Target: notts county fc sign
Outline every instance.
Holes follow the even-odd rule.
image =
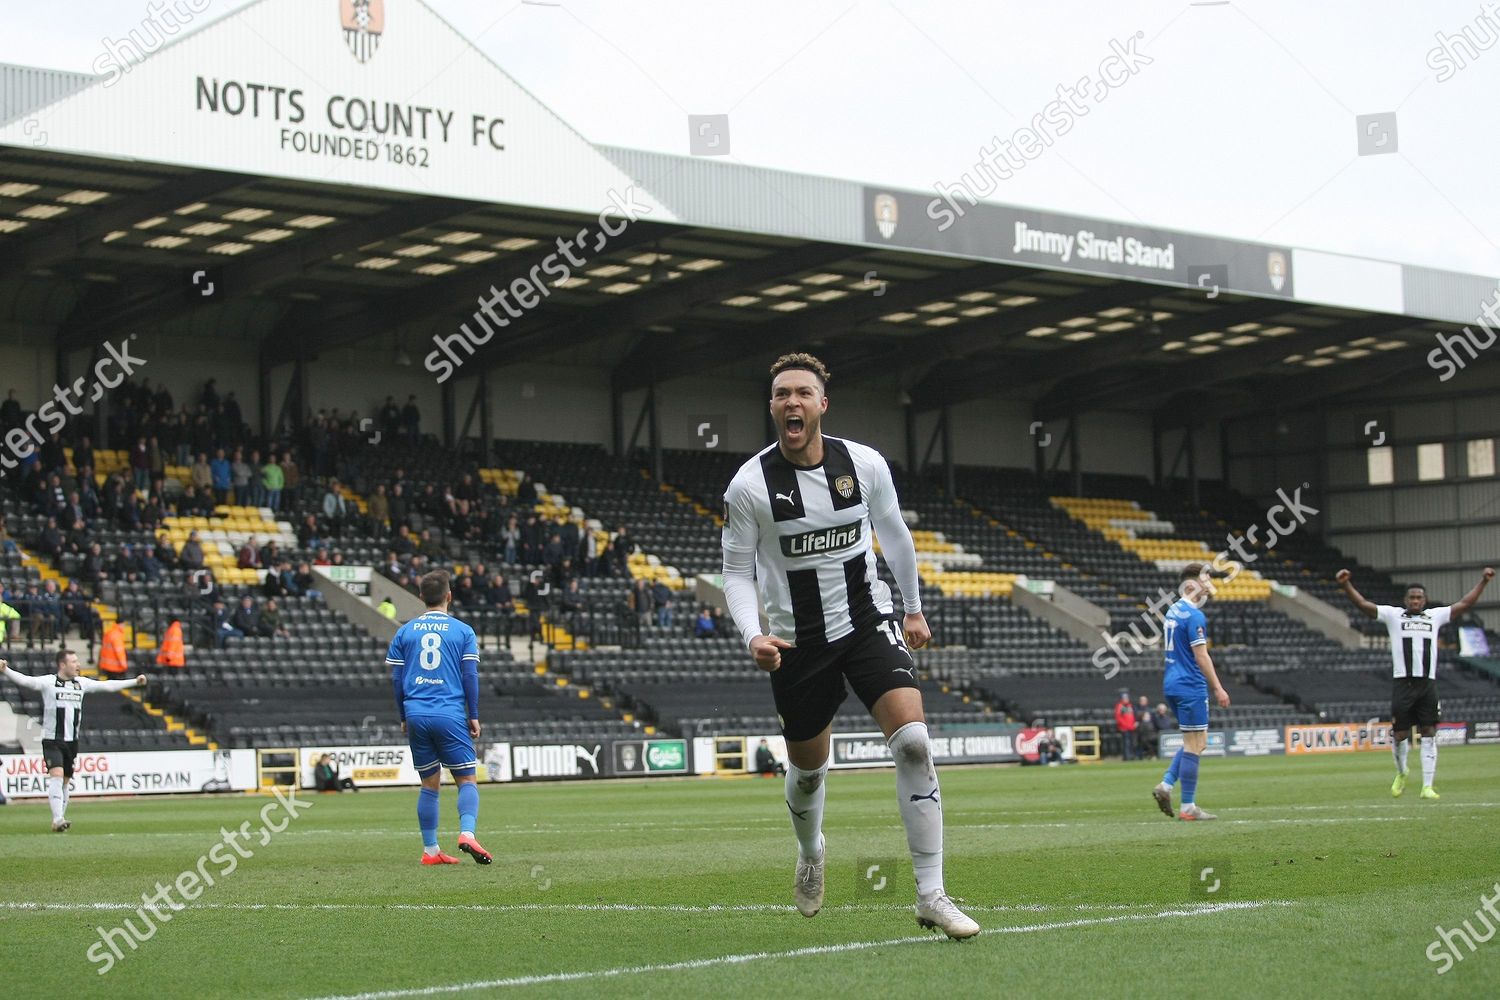
[[[341,20],[346,42],[351,52],[360,63],[365,63],[377,50],[384,27],[384,0],[339,0]]]

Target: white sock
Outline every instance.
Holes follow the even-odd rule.
[[[1410,743],[1408,739],[1393,741],[1392,747],[1396,768],[1399,774],[1403,775],[1407,773],[1407,766]]]
[[[65,778],[49,776],[46,781],[48,797],[54,825],[64,820],[66,805],[64,785]]]
[[[1423,737],[1421,744],[1421,760],[1424,786],[1429,787],[1433,785],[1437,763],[1438,751],[1438,745],[1436,735],[1429,737]]]
[[[432,845],[430,846],[424,845],[424,854],[431,856],[437,856],[440,852],[440,845]]]
[[[802,860],[812,860],[822,855],[823,841],[821,830],[826,792],[827,763],[815,770],[803,770],[788,761],[785,783],[786,799]]]
[[[896,768],[896,782],[899,810],[906,830],[919,897],[943,893],[943,822],[937,776],[932,761],[928,731],[924,722],[912,722],[903,726],[894,733],[888,742]]]

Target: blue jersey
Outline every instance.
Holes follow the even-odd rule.
[[[1165,664],[1164,691],[1207,691],[1207,682],[1196,661],[1193,647],[1207,644],[1206,617],[1184,597],[1173,604],[1164,617],[1165,645]]]
[[[476,636],[471,627],[443,611],[429,611],[399,627],[391,643],[386,662],[392,669],[393,688],[401,719],[413,716],[464,719],[478,719],[478,648]]]

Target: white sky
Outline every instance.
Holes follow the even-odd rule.
[[[1057,86],[1095,73],[1111,46],[1142,31],[1136,50],[1153,61],[1078,118],[1074,129],[1003,184],[989,200],[1500,276],[1500,129],[1493,96],[1500,93],[1500,45],[1494,45],[1442,83],[1427,60],[1439,33],[1500,39],[1500,4],[1475,0],[1315,0],[1188,4],[1186,0],[1061,0],[1057,2],[897,0],[564,0],[546,6],[506,0],[430,0],[430,5],[572,126],[592,141],[686,154],[689,114],[730,114],[730,160],[927,191],[974,168],[980,147],[1025,125],[1054,99]],[[74,0],[37,5],[7,0],[0,61],[88,72],[106,37],[122,37],[148,14],[145,0]],[[1355,114],[1397,112],[1397,154],[1357,156]],[[249,0],[214,0],[200,23],[246,5]]]

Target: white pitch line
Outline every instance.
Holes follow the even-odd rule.
[[[265,903],[195,902],[182,904],[180,910],[261,911],[400,911],[510,913],[548,912],[633,913],[647,912],[692,914],[794,912],[792,904],[755,903],[738,904],[526,903],[504,904],[322,903]],[[1088,903],[1068,904],[965,904],[973,912],[1023,912],[1034,913],[1156,910],[1169,904]],[[31,912],[86,912],[135,911],[143,905],[132,902],[64,902],[0,901],[0,910]],[[910,905],[891,903],[851,903],[825,907],[825,912],[899,912],[912,910]],[[1228,904],[1206,902],[1178,905],[1171,912],[1214,912]],[[1254,905],[1288,905],[1283,901],[1263,901]],[[1136,914],[1155,917],[1158,913]]]
[[[692,970],[729,965],[741,965],[760,960],[836,954],[909,944],[931,944],[943,941],[941,936],[926,935],[832,945],[815,946],[776,952],[764,951],[648,965],[625,966],[606,969],[544,974],[406,989],[389,990],[323,997],[317,1000],[394,1000],[398,998],[457,993],[480,990],[608,978],[640,974]],[[1279,902],[1228,902],[1195,909],[1182,908],[1151,914],[1136,914],[997,928],[991,928],[992,933],[1033,933],[1134,920],[1158,919],[1218,912],[1253,910],[1269,905],[1291,905]]]

